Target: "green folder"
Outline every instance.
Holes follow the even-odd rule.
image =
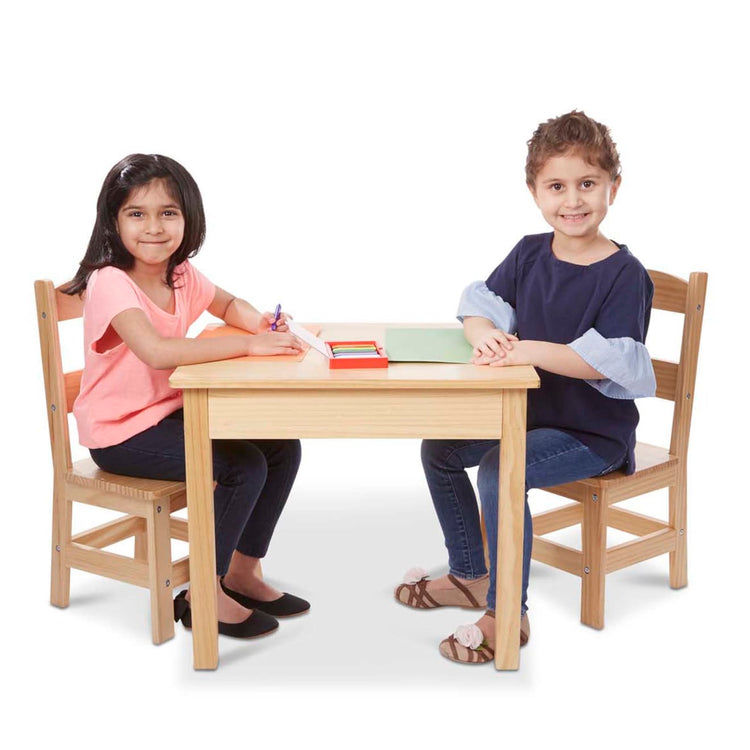
[[[389,362],[425,362],[468,363],[473,355],[473,347],[466,341],[462,328],[386,328],[385,337],[385,346]]]

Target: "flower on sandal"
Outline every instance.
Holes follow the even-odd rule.
[[[484,635],[479,627],[475,624],[459,626],[455,631],[454,636],[457,642],[463,646],[470,649],[475,650],[479,649],[484,643]]]
[[[429,575],[427,571],[419,567],[412,567],[404,574],[403,583],[412,585],[424,579],[428,578]]]

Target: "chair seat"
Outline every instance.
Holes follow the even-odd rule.
[[[69,483],[103,492],[117,494],[137,500],[151,501],[169,498],[185,492],[186,484],[180,481],[147,479],[114,474],[101,470],[90,458],[73,463],[72,471],[65,473],[65,480]]]
[[[596,477],[580,480],[579,483],[590,487],[598,487],[604,485],[614,487],[625,482],[632,482],[641,478],[647,479],[650,475],[659,474],[675,468],[679,462],[679,458],[664,448],[644,443],[636,443],[635,458],[636,471],[629,475],[619,470],[600,477]]]

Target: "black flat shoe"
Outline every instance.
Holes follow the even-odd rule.
[[[278,628],[279,623],[275,618],[259,610],[254,610],[250,616],[240,623],[232,623],[218,622],[218,630],[219,634],[237,638],[253,638],[269,634]],[[174,622],[181,621],[186,629],[192,629],[192,619],[190,603],[185,599],[187,589],[178,594],[174,601]]]
[[[299,597],[286,593],[279,598],[270,602],[266,602],[254,599],[232,590],[226,587],[222,578],[220,582],[224,592],[233,599],[248,609],[258,610],[274,617],[289,617],[302,614],[308,612],[310,608],[310,603]]]

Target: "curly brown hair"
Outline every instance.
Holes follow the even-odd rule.
[[[589,117],[582,111],[573,111],[540,124],[528,142],[528,153],[526,163],[526,182],[531,188],[535,187],[536,176],[549,158],[571,151],[580,155],[590,164],[597,165],[611,176],[613,182],[620,174],[621,170],[619,153],[607,127]]]

